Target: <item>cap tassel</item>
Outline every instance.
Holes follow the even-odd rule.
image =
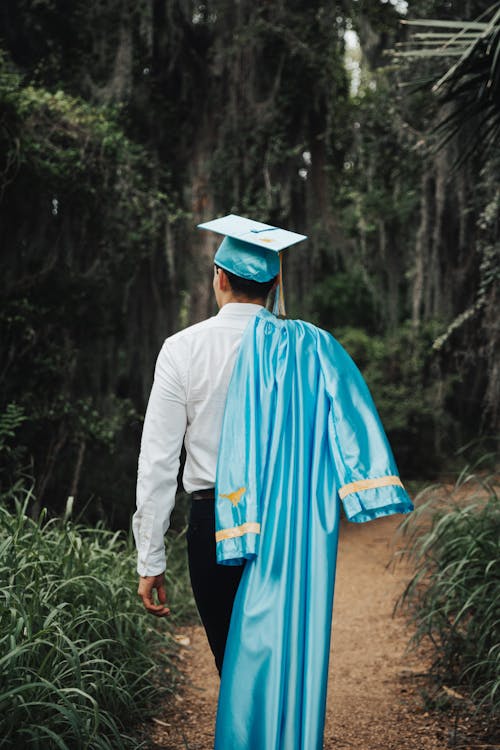
[[[282,252],[280,252],[279,257],[280,265],[278,283],[276,289],[273,309],[273,313],[279,317],[285,318],[286,314],[284,294],[283,283],[283,273]]]

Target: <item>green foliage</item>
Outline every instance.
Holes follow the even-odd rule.
[[[107,531],[102,526],[92,529],[65,519],[47,521],[44,512],[36,522],[25,516],[26,502],[11,513],[0,507],[0,649],[1,667],[0,690],[0,730],[2,747],[19,749],[31,747],[68,750],[137,747],[128,733],[134,722],[150,713],[163,693],[171,689],[175,673],[172,657],[175,651],[171,621],[157,621],[145,612],[136,594],[135,554],[131,540],[124,533]],[[188,616],[191,598],[186,594],[187,576],[180,550],[183,540],[180,536],[170,547],[167,587],[175,621]]]
[[[500,188],[493,194],[492,198],[485,207],[479,219],[478,225],[481,232],[479,249],[481,250],[482,257],[480,268],[480,283],[478,293],[478,301],[481,305],[485,304],[492,287],[500,283],[500,239],[498,230],[498,226],[500,214]]]
[[[122,450],[125,455],[130,439],[125,433],[139,420],[133,401],[142,389],[143,369],[130,363],[143,343],[125,319],[129,308],[135,309],[135,286],[157,245],[164,224],[167,200],[151,178],[153,160],[146,150],[129,139],[117,123],[121,108],[94,106],[57,88],[55,92],[25,84],[4,55],[0,55],[0,151],[3,161],[0,171],[0,200],[2,208],[1,259],[0,354],[4,363],[0,377],[0,404],[17,403],[26,416],[16,435],[20,446],[28,446],[28,457],[19,455],[19,463],[32,457],[38,497],[57,486],[60,493],[51,492],[55,507],[61,507],[66,495],[82,490],[87,497],[96,487],[86,485],[88,473],[81,468],[95,450],[95,466]],[[4,489],[13,482],[20,465],[12,467],[2,481]],[[130,508],[117,503],[125,516],[114,520],[126,526]],[[133,485],[134,462],[128,461],[125,469]],[[107,493],[110,502],[116,482]]]
[[[14,437],[17,428],[25,421],[26,417],[22,408],[15,404],[12,403],[7,405],[7,407],[4,413],[0,415],[0,456],[5,454],[8,456],[12,454],[12,449],[8,442],[10,438]]]
[[[213,86],[219,77],[230,84],[213,88],[216,108],[213,118],[218,133],[216,147],[210,157],[210,169],[216,205],[237,207],[240,212],[266,219],[288,217],[293,203],[304,204],[309,187],[298,173],[304,166],[303,152],[314,153],[314,170],[330,175],[330,166],[339,164],[347,135],[342,125],[342,115],[347,111],[347,78],[342,60],[343,50],[342,31],[346,20],[335,6],[314,0],[306,5],[294,4],[288,7],[276,3],[268,4],[242,3],[238,10],[229,11],[227,2],[214,3],[216,22],[208,25],[212,34],[213,45],[209,55],[210,63],[215,62],[217,73],[208,83]],[[303,219],[298,211],[295,222]],[[326,166],[326,153],[332,163]],[[338,169],[331,172],[338,180]],[[235,94],[228,98],[228,90]]]
[[[500,236],[499,227],[500,205],[500,192],[498,188],[493,194],[479,216],[477,224],[478,234],[477,250],[481,258],[479,266],[479,280],[477,292],[473,304],[454,319],[447,328],[433,343],[433,348],[437,351],[441,350],[455,332],[467,321],[476,317],[479,312],[485,311],[487,315],[491,308],[495,317],[498,306],[498,294],[500,278]],[[499,335],[498,330],[490,329],[491,337],[487,348],[495,349]],[[483,174],[483,180],[487,182],[489,175]],[[496,418],[496,406],[493,411]],[[495,362],[491,362],[492,366],[495,366]]]
[[[23,473],[23,466],[26,460],[26,450],[25,446],[21,445],[17,439],[17,434],[21,426],[26,420],[26,416],[22,407],[15,403],[10,403],[6,405],[4,412],[0,414],[0,502],[4,497],[3,488],[8,487],[9,491],[14,486],[18,487],[22,486],[24,482]]]
[[[16,91],[5,92],[3,104],[14,106],[23,126],[21,131],[23,138],[19,145],[19,156],[21,163],[27,163],[35,170],[44,173],[46,179],[60,185],[67,185],[70,190],[75,187],[74,179],[86,179],[91,167],[97,170],[106,164],[107,158],[113,158],[130,147],[125,137],[109,119],[111,112],[100,111],[60,91],[52,92],[27,86]],[[101,144],[101,154],[97,154],[95,150],[96,142]]]
[[[409,25],[424,28],[424,32],[413,34],[408,43],[399,44],[399,51],[394,52],[395,58],[414,59],[421,58],[434,60],[433,70],[425,84],[431,83],[445,114],[441,118],[435,130],[443,135],[440,146],[460,134],[465,134],[467,144],[457,159],[458,165],[469,159],[481,160],[492,153],[498,153],[498,142],[500,129],[500,3],[496,2],[483,9],[480,15],[472,21],[468,19],[461,20],[431,19],[406,21]],[[438,63],[446,61],[446,68]]]
[[[434,15],[440,7],[431,3],[417,3],[412,12],[418,19],[405,20],[411,32],[407,41],[400,44],[393,54],[398,64],[412,62],[403,72],[407,86],[425,102],[433,104],[435,112],[432,122],[425,127],[425,137],[439,160],[449,160],[447,184],[451,186],[452,181],[474,184],[474,189],[467,202],[468,221],[473,217],[470,245],[474,245],[476,262],[474,275],[468,274],[474,283],[451,318],[447,315],[447,326],[434,343],[435,350],[453,351],[456,369],[461,371],[465,387],[460,402],[467,403],[470,388],[482,393],[479,430],[490,424],[495,431],[498,422],[500,395],[499,358],[500,328],[498,321],[500,258],[500,224],[498,220],[499,191],[498,186],[500,115],[500,2],[489,3],[454,3],[443,18],[418,18],[426,14]],[[467,219],[460,222],[460,235],[464,238]],[[464,257],[464,251],[454,247],[453,251]],[[444,205],[445,195],[441,193],[440,202]],[[477,353],[474,359],[470,356],[471,349]],[[474,421],[472,412],[466,421]]]
[[[440,681],[468,689],[477,705],[494,714],[500,713],[500,625],[498,608],[500,599],[500,502],[492,480],[473,476],[465,469],[449,498],[439,486],[429,488],[422,493],[417,509],[402,525],[409,537],[405,553],[415,566],[412,578],[398,604],[406,610],[415,626],[414,643],[426,642],[432,646],[435,656],[430,672]],[[470,491],[475,482],[477,490],[474,496]]]
[[[324,328],[333,327],[358,326],[368,331],[373,329],[376,318],[373,297],[362,273],[350,271],[326,277],[323,281],[316,285],[311,294],[308,305],[312,311],[312,317],[317,325]]]
[[[438,364],[430,348],[436,325],[429,325],[415,331],[408,324],[384,336],[371,335],[362,329],[342,328],[334,330],[334,334],[353,358],[367,382],[394,450],[401,472],[406,475],[431,477],[437,472],[444,456],[450,452],[450,442],[455,425],[446,411],[446,398],[450,395],[454,381],[452,377],[440,379],[436,384],[436,368]]]
[[[1,138],[5,162],[0,188],[5,191],[14,177],[21,183],[23,176],[32,179],[42,195],[52,197],[52,222],[56,224],[79,205],[85,212],[85,224],[89,221],[100,229],[98,265],[93,271],[105,271],[105,262],[122,263],[128,259],[128,272],[134,268],[136,261],[131,264],[126,251],[132,249],[147,255],[152,234],[159,229],[159,211],[165,206],[166,196],[147,185],[148,172],[155,164],[146,150],[126,137],[118,122],[120,111],[119,106],[96,106],[58,90],[54,92],[23,83],[20,76],[12,72],[5,55],[0,54],[0,105],[2,109]]]
[[[395,82],[390,73],[381,72],[362,88],[351,104],[350,116],[353,129],[353,139],[345,157],[343,178],[337,200],[341,224],[347,239],[343,265],[346,271],[356,270],[363,278],[363,286],[369,290],[369,302],[372,313],[371,329],[382,330],[396,326],[408,317],[409,311],[407,294],[414,261],[407,249],[413,245],[418,215],[419,194],[417,189],[422,167],[420,156],[416,149],[413,131],[405,120],[407,113],[402,113],[400,103],[394,92]]]

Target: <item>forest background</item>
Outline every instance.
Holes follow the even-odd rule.
[[[408,35],[401,21],[408,17],[473,19],[486,10],[489,3],[460,0],[456,2],[357,0],[331,2],[140,0],[65,3],[61,0],[4,0],[0,7],[0,491],[4,497],[31,477],[35,483],[31,512],[35,517],[43,505],[60,513],[70,495],[86,520],[128,529],[134,506],[134,490],[142,420],[158,351],[167,335],[216,312],[210,281],[216,237],[194,230],[199,222],[232,212],[308,234],[309,240],[286,254],[285,285],[289,315],[310,320],[333,332],[351,353],[369,383],[404,477],[427,479],[450,467],[465,444],[483,451],[498,427],[500,387],[498,289],[500,235],[499,150],[475,148],[472,158],[464,159],[477,128],[472,120],[440,149],[434,128],[444,113],[429,85],[403,85],[435,76],[441,60],[397,63],[387,52]]]

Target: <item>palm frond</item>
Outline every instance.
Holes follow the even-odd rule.
[[[398,45],[392,56],[397,60],[411,60],[436,59],[438,70],[418,82],[418,87],[431,87],[439,103],[446,106],[446,112],[433,131],[442,137],[437,147],[442,147],[452,139],[467,133],[467,138],[459,159],[460,163],[475,156],[487,156],[491,150],[498,147],[500,132],[500,2],[496,1],[474,21],[458,20],[420,19],[406,20],[402,22],[408,26],[427,29],[411,35],[408,41]],[[443,70],[439,62],[449,59],[449,65]]]

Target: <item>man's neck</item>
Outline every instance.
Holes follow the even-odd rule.
[[[254,304],[260,306],[265,306],[266,300],[259,298],[250,298],[242,296],[236,296],[232,294],[228,294],[226,298],[226,295],[221,301],[220,308],[224,307],[225,305],[230,303],[243,304]]]

